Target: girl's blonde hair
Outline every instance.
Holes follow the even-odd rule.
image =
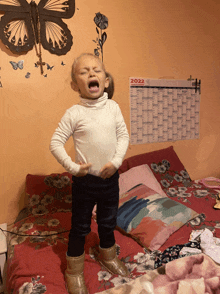
[[[71,75],[72,81],[76,83],[77,82],[75,76],[75,70],[77,62],[79,61],[81,57],[85,56],[89,56],[97,59],[102,65],[102,66],[107,78],[109,79],[109,84],[108,88],[105,88],[104,91],[108,93],[108,99],[111,99],[113,97],[114,89],[114,81],[112,75],[108,72],[106,72],[105,67],[103,63],[99,58],[99,57],[91,53],[83,53],[77,57],[74,61],[72,67]]]
[[[113,97],[114,91],[114,80],[112,76],[109,72],[104,72],[106,73],[106,77],[109,78],[109,85],[107,89],[106,87],[104,91],[108,93],[108,99],[111,99]]]

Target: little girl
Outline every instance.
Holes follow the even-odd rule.
[[[100,239],[98,260],[104,267],[112,273],[124,276],[128,276],[128,271],[124,264],[117,257],[115,247],[114,229],[116,225],[119,196],[118,178],[119,178],[118,170],[126,153],[129,142],[129,135],[122,114],[118,105],[115,101],[108,99],[108,94],[110,75],[106,74],[104,65],[98,57],[89,53],[85,53],[76,58],[72,67],[72,81],[71,85],[74,91],[79,93],[80,102],[67,110],[60,122],[52,137],[50,145],[50,150],[57,160],[65,169],[73,175],[72,196],[72,224],[69,239],[67,255],[67,269],[65,272],[65,276],[67,288],[70,294],[84,294],[88,293],[85,283],[83,272],[84,268],[84,259],[85,255],[84,251],[85,237],[90,231],[92,212],[94,207],[97,203],[97,219],[99,239]],[[75,163],[71,158],[67,153],[64,146],[71,135],[73,137],[75,150]]]

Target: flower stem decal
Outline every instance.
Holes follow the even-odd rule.
[[[107,38],[107,36],[106,32],[102,32],[108,27],[108,18],[104,15],[99,12],[98,12],[94,18],[94,21],[96,25],[96,31],[98,35],[99,36],[95,39],[97,40],[92,40],[97,44],[97,48],[95,49],[94,50],[94,54],[97,56],[99,56],[101,50],[102,60],[103,62],[103,46]]]

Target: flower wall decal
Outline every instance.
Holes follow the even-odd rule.
[[[102,60],[103,62],[103,46],[107,38],[107,33],[102,31],[105,30],[108,26],[108,18],[104,15],[99,12],[98,12],[94,18],[94,21],[96,25],[96,31],[98,35],[98,36],[95,41],[94,39],[93,42],[95,42],[97,44],[97,48],[94,49],[94,54],[97,56],[99,56],[101,51]]]

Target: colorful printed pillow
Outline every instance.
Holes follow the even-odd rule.
[[[120,198],[124,197],[124,195],[122,195],[133,187],[141,183],[145,185],[160,194],[164,196],[166,196],[165,192],[162,189],[159,183],[155,177],[151,170],[147,164],[146,164],[135,167],[134,167],[125,172],[121,174],[120,173],[119,182],[120,194]]]
[[[190,185],[191,180],[189,175],[184,166],[178,157],[172,146],[170,147],[150,152],[133,156],[124,160],[122,165],[119,170],[119,173],[122,173],[136,166],[147,164],[160,184],[162,188],[167,188],[171,187],[176,186],[180,183],[183,183],[186,187]]]
[[[134,187],[129,191],[127,192],[127,196],[119,200],[119,207],[117,221],[117,229],[123,233],[130,236],[143,246],[151,250],[157,250],[162,246],[172,233],[176,231],[190,220],[198,215],[198,213],[180,203],[173,200],[168,197],[161,195],[144,185],[141,184]]]
[[[72,181],[72,177],[69,173],[65,172],[61,174],[39,175],[34,175],[28,174],[26,178],[26,194],[28,198],[28,209],[30,215],[42,215],[55,212],[64,211],[71,211],[72,203],[72,187],[71,183]]]

